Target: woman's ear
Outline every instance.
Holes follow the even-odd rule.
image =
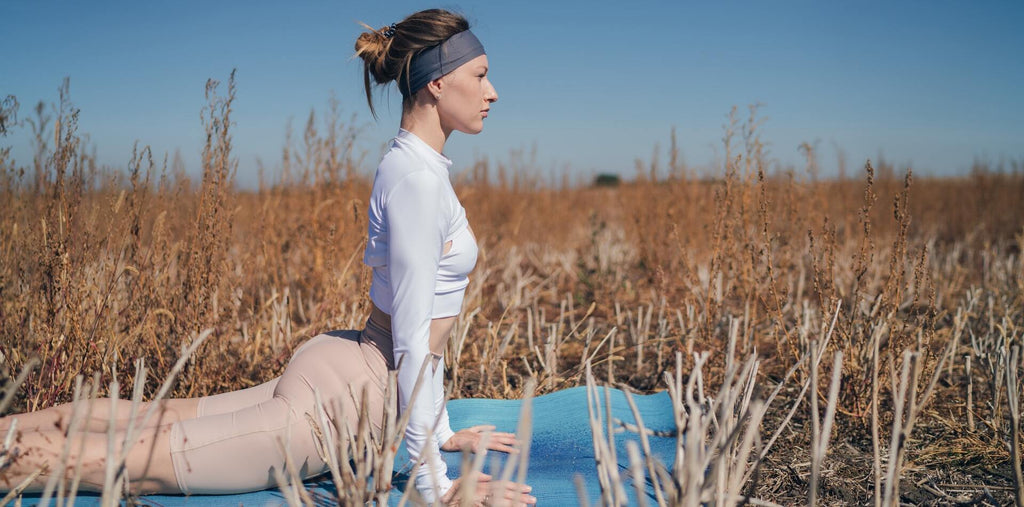
[[[432,97],[436,100],[440,99],[444,87],[442,78],[438,78],[431,81],[427,83],[426,88]]]

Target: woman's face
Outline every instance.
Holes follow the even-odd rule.
[[[487,117],[490,105],[498,99],[497,93],[487,77],[488,63],[486,55],[480,55],[441,78],[441,92],[437,101],[438,112],[442,128],[447,132],[456,130],[471,134],[479,133],[483,128],[483,119]]]

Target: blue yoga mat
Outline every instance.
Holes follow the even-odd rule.
[[[591,505],[600,498],[600,489],[594,456],[593,439],[588,417],[586,387],[577,387],[536,397],[533,401],[533,432],[527,478],[540,505],[579,505],[579,497],[573,479],[577,474],[583,477]],[[448,406],[451,427],[455,430],[481,424],[494,424],[499,431],[515,432],[522,402],[517,400],[459,399],[449,401]],[[140,498],[140,504],[159,506],[217,506],[222,505],[279,506],[287,504],[278,490],[264,491],[233,495],[185,496],[153,495]],[[673,433],[675,429],[671,400],[667,392],[649,395],[632,395],[644,424],[650,430]],[[620,473],[626,484],[630,504],[636,504],[634,484],[628,474],[629,462],[625,442],[632,440],[639,444],[639,436],[631,431],[616,433],[616,455]],[[676,442],[674,437],[649,436],[650,451],[669,469],[675,457]],[[612,417],[631,424],[636,422],[623,392],[611,389]],[[333,485],[329,478],[307,481],[307,487],[313,496],[328,505],[333,497]],[[491,451],[485,460],[484,472],[497,476],[507,455]],[[461,469],[462,453],[443,453],[452,477],[456,477]],[[405,468],[408,457],[403,446],[396,457],[395,469],[398,473]],[[79,496],[78,505],[98,505],[98,496]],[[401,485],[391,495],[389,504],[396,505],[403,494]],[[38,504],[38,495],[25,495],[23,505]],[[653,491],[648,480],[644,476],[644,490],[653,500]],[[599,389],[603,418],[605,413],[603,389]],[[396,483],[402,483],[402,477],[396,477]]]

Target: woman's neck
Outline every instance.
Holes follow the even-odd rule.
[[[422,140],[439,153],[443,153],[444,146],[451,131],[443,128],[439,119],[436,108],[432,107],[414,107],[411,110],[404,112],[401,120],[400,127],[412,133]]]

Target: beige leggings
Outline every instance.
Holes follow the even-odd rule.
[[[281,377],[251,388],[202,398],[198,405],[197,417],[174,423],[170,437],[171,457],[177,482],[183,494],[225,494],[258,490],[277,486],[274,468],[287,475],[283,450],[285,446],[300,477],[307,478],[326,472],[327,466],[317,452],[312,428],[307,421],[306,413],[315,418],[314,389],[318,389],[328,415],[333,418],[346,417],[353,429],[361,408],[362,390],[367,389],[368,408],[374,432],[380,433],[384,412],[385,388],[389,366],[393,367],[390,325],[372,315],[363,331],[345,330],[318,335],[300,347],[293,356]]]

